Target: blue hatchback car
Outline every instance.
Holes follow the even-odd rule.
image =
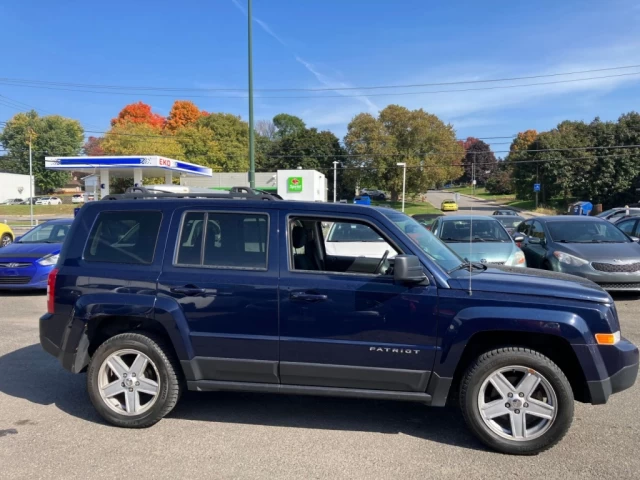
[[[65,237],[74,219],[60,219],[45,222],[34,228],[11,244],[0,250],[0,289],[46,289],[48,276],[56,263]]]

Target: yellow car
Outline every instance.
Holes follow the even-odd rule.
[[[6,224],[0,222],[0,247],[4,247],[10,244],[14,241],[15,236],[13,232],[10,227]]]
[[[446,211],[458,211],[458,207],[457,203],[453,200],[446,200],[442,202],[441,207],[441,211],[445,212]]]

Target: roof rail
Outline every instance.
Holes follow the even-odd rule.
[[[130,187],[122,194],[114,194],[106,196],[101,200],[135,200],[167,198],[193,198],[216,199],[243,200],[283,200],[279,195],[254,190],[247,187],[233,187],[230,192],[212,193],[204,193],[200,192],[186,193],[177,193],[158,190],[155,189],[151,190],[144,187]]]

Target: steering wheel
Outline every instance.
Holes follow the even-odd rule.
[[[376,268],[374,272],[374,274],[379,274],[382,272],[380,272],[388,256],[389,252],[389,250],[385,250],[384,254]]]

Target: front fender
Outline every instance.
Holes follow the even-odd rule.
[[[587,344],[592,335],[585,320],[575,312],[551,309],[523,307],[486,305],[487,306],[471,306],[461,309],[448,321],[443,322],[434,371],[441,377],[452,377],[461,358],[466,345],[474,334],[495,331],[507,331],[551,335],[560,337],[572,344]]]

